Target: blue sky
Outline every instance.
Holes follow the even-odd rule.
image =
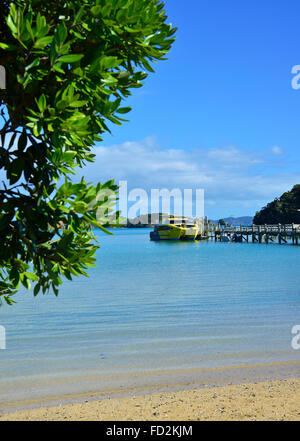
[[[291,86],[291,67],[300,63],[300,41],[299,26],[300,4],[294,0],[288,2],[274,1],[232,1],[166,0],[166,7],[170,22],[179,27],[177,39],[167,61],[156,64],[156,73],[149,76],[144,87],[136,91],[128,103],[134,108],[128,116],[130,122],[120,127],[113,127],[113,136],[106,135],[100,148],[96,149],[97,161],[84,172],[88,180],[102,180],[106,178],[126,179],[130,188],[139,186],[143,188],[205,188],[205,212],[211,219],[233,215],[252,215],[265,204],[300,181],[299,159],[300,107],[300,90],[294,90]]]
[[[120,127],[111,125],[113,136],[106,134],[102,143],[95,147],[96,161],[80,172],[79,177],[83,174],[88,182],[97,182],[115,178],[117,182],[127,179],[129,190],[138,187],[149,191],[154,188],[205,189],[205,214],[212,219],[230,216],[252,215],[268,202],[300,182],[299,158],[300,108],[300,91],[292,88],[292,66],[300,64],[300,39],[299,28],[300,4],[295,0],[285,2],[277,0],[232,0],[198,1],[166,0],[166,9],[171,23],[178,27],[177,38],[168,60],[156,64],[156,74],[149,74],[143,88],[133,90],[133,96],[125,103],[134,109],[128,115],[129,122]]]

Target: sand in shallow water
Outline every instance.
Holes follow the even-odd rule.
[[[243,384],[183,391],[159,393],[140,396],[107,399],[50,407],[44,407],[0,415],[0,421],[11,420],[56,420],[73,420],[136,421],[150,421],[212,420],[300,420],[300,379],[291,379],[287,380]]]

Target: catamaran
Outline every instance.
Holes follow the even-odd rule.
[[[187,218],[183,217],[174,216],[170,215],[168,219],[163,223],[155,226],[153,231],[150,234],[150,239],[155,241],[162,240],[195,240],[199,232],[199,228],[195,222]]]

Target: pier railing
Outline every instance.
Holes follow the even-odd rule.
[[[235,232],[252,234],[257,233],[274,233],[272,234],[287,233],[300,232],[300,224],[288,224],[282,225],[284,224],[266,225],[268,224],[262,225],[256,225],[246,226],[242,225],[236,226],[222,226],[218,224],[214,226],[213,232],[215,231],[235,233]]]
[[[280,243],[286,243],[290,241],[295,244],[300,243],[300,224],[282,224],[248,225],[242,225],[232,226],[206,223],[204,224],[200,234],[201,238],[213,238],[218,241],[222,239],[226,235],[234,238],[235,241],[240,241],[266,243],[278,241]]]

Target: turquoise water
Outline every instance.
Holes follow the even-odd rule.
[[[0,402],[53,395],[58,392],[69,393],[105,389],[111,376],[161,370],[204,368],[256,363],[299,360],[300,351],[291,349],[291,328],[300,322],[300,247],[288,245],[199,242],[149,242],[149,229],[114,230],[114,237],[99,233],[101,248],[98,253],[98,268],[90,270],[90,279],[82,278],[64,284],[58,299],[53,295],[33,297],[31,293],[21,293],[16,296],[17,306],[0,308],[0,325],[5,326],[7,335],[7,350],[0,350]]]

